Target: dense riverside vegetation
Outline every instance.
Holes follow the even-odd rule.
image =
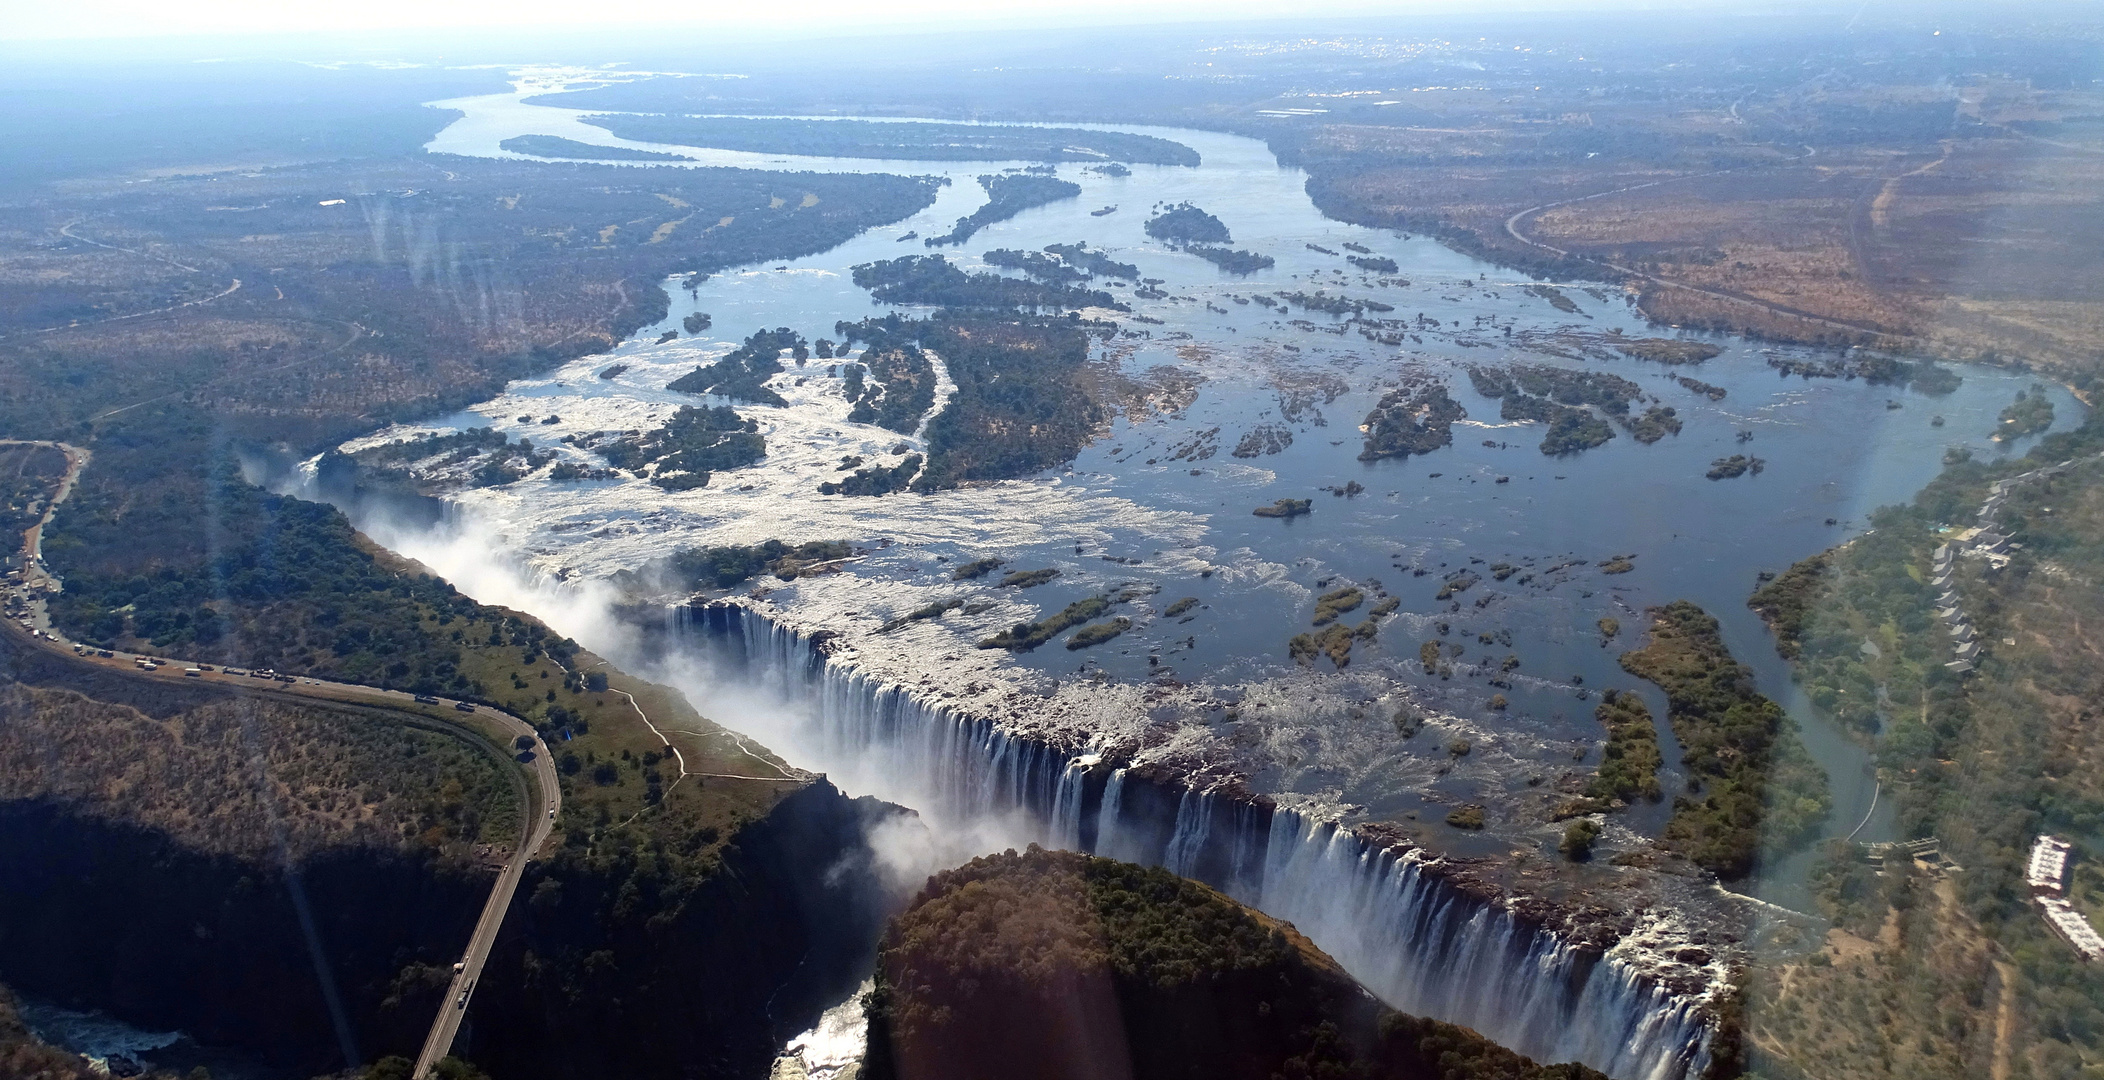
[[[1123,162],[1197,167],[1201,160],[1197,152],[1179,143],[1146,135],[1085,129],[854,120],[617,114],[586,116],[583,121],[632,141],[677,144],[772,154],[934,161],[966,161]]]
[[[1678,798],[1660,843],[1727,879],[1743,878],[1753,871],[1763,853],[1793,847],[1821,825],[1832,805],[1825,770],[1809,756],[1797,737],[1795,725],[1777,704],[1753,690],[1751,670],[1733,659],[1724,645],[1715,619],[1690,602],[1680,601],[1649,609],[1651,642],[1620,657],[1623,668],[1662,687],[1668,695],[1670,724],[1682,748],[1690,792]]]
[[[242,481],[231,463],[225,464],[211,497],[219,541],[210,560],[194,566],[139,564],[120,555],[132,525],[105,486],[84,484],[59,510],[45,555],[67,587],[51,604],[52,618],[70,637],[105,647],[136,647],[214,663],[277,668],[428,693],[479,695],[480,690],[461,664],[462,643],[471,628],[478,643],[490,634],[559,653],[573,647],[522,627],[509,631],[441,580],[385,565],[334,508],[266,493]]]
[[[1400,1014],[1381,1006],[1299,932],[1167,871],[1034,847],[986,857],[936,875],[883,935],[875,990],[864,999],[870,1035],[864,1075],[872,1080],[950,1080],[998,1075],[1027,1080],[1103,1075],[1152,1080],[1198,1076],[1245,1080],[1287,1077],[1392,1080],[1594,1080],[1602,1075],[1579,1065],[1539,1066],[1460,1027]]]
[[[1847,845],[1833,845],[1814,869],[1814,897],[1839,934],[1861,941],[1892,941],[1847,963],[1801,963],[1750,981],[1748,1015],[1754,1034],[1773,1046],[1790,1037],[1840,1070],[1861,1074],[1901,1060],[1912,1074],[1944,1080],[1991,1075],[1999,1055],[2037,1076],[2077,1076],[2104,1051],[2104,979],[2044,926],[2022,877],[2026,853],[2038,833],[2058,834],[2076,843],[2071,879],[2078,908],[2094,920],[2099,889],[2097,835],[2104,818],[2104,783],[2090,766],[2100,699],[2097,628],[2104,625],[2104,595],[2091,586],[2104,572],[2104,425],[2093,418],[2077,431],[2048,435],[2026,458],[1953,462],[1909,503],[1878,509],[1862,534],[1779,575],[1753,596],[1812,705],[1876,748],[1885,797],[1896,809],[1898,839],[1936,838],[1941,856],[1965,868],[1947,875],[1889,861],[1881,875]],[[1986,645],[1971,675],[1956,674],[1928,576],[1933,550],[1958,526],[1971,524],[1994,482],[2030,473],[2007,493],[1996,523],[2023,545],[2003,571],[1961,556],[1951,584]],[[1891,1027],[1837,1022],[1872,1002],[1897,1014],[1938,1017],[1937,1025]]]
[[[949,233],[925,239],[924,245],[928,247],[963,244],[984,227],[1012,218],[1026,210],[1060,200],[1077,197],[1081,190],[1079,185],[1053,177],[1026,173],[981,175],[977,180],[988,193],[988,202],[970,214],[959,218]]]
[[[938,305],[950,308],[1037,309],[1043,308],[1064,309],[1099,307],[1121,310],[1125,307],[1107,292],[1017,279],[990,273],[966,273],[939,255],[904,257],[855,266],[852,271],[855,284],[871,291],[873,298],[884,303]]]

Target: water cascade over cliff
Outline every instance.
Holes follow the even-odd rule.
[[[1402,1010],[1465,1025],[1541,1062],[1577,1060],[1626,1080],[1681,1080],[1703,1073],[1712,1028],[1699,1008],[1613,956],[1577,944],[1455,885],[1438,872],[1439,860],[1413,849],[1378,844],[1352,830],[1241,791],[1196,790],[1166,769],[1125,766],[1089,745],[1066,746],[1014,733],[989,719],[971,717],[830,658],[814,639],[735,604],[677,609],[674,624],[685,639],[796,703],[784,748],[817,767],[857,778],[881,798],[913,806],[937,822],[1002,821],[1018,838],[1162,867],[1213,885],[1272,916],[1292,922],[1384,1000]]]

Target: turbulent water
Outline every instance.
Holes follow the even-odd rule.
[[[1773,571],[1842,540],[1875,506],[1905,499],[1935,474],[1947,443],[1979,446],[2025,379],[1976,367],[1942,397],[1852,380],[1782,377],[1772,365],[1815,355],[1718,337],[1719,357],[1671,369],[1614,352],[1610,335],[1657,336],[1620,292],[1578,281],[1556,295],[1427,240],[1325,220],[1262,143],[1219,133],[1119,126],[1191,145],[1199,167],[1133,166],[1126,177],[1060,164],[1083,194],[990,227],[947,257],[972,270],[985,250],[1083,241],[1161,282],[1159,297],[1111,288],[1132,310],[1092,362],[1117,418],[1069,469],[929,496],[821,496],[846,455],[876,458],[919,440],[850,421],[840,381],[819,361],[775,379],[787,407],[736,406],[768,434],[767,460],[677,494],[634,480],[517,483],[456,494],[449,524],[464,545],[363,524],[483,597],[530,608],[601,651],[615,652],[591,584],[689,545],[847,539],[861,555],[838,574],[763,584],[738,612],[683,616],[696,647],[736,640],[739,665],[794,707],[740,708],[749,686],[675,663],[660,668],[717,718],[741,725],[848,788],[905,801],[997,844],[1019,836],[1166,864],[1295,922],[1391,1003],[1475,1027],[1537,1058],[1582,1060],[1623,1077],[1677,1077],[1702,1060],[1703,1029],[1688,1000],[1657,989],[1665,949],[1599,959],[1473,899],[1337,823],[1388,822],[1446,851],[1491,855],[1529,848],[1553,864],[1555,830],[1540,824],[1561,780],[1589,768],[1603,734],[1591,715],[1595,688],[1631,685],[1613,658],[1638,632],[1644,606],[1686,597],[1721,618],[1728,645],[1795,714],[1836,785],[1835,831],[1847,832],[1873,803],[1867,758],[1797,703],[1765,631],[1743,605],[1759,570]],[[603,463],[558,438],[654,427],[693,397],[665,385],[763,326],[831,338],[835,322],[885,312],[849,279],[851,266],[910,253],[985,200],[975,176],[1022,163],[872,162],[678,148],[704,165],[949,176],[933,208],[818,255],[718,274],[691,290],[671,279],[672,313],[609,354],[575,361],[459,415],[375,438],[489,425],[591,467]],[[1626,434],[1572,457],[1543,456],[1540,426],[1499,421],[1499,402],[1474,393],[1464,367],[1520,362],[1612,372],[1676,411],[1684,430],[1646,447]],[[524,97],[577,83],[579,73],[528,73],[518,93],[438,103],[464,113],[430,149],[505,158],[497,143],[523,133],[642,148]],[[1467,412],[1450,447],[1404,460],[1359,462],[1361,420],[1404,378],[1442,379]],[[1294,664],[1285,652],[1322,592],[1349,583],[1402,601],[1343,671]],[[979,639],[1088,595],[1122,590],[1133,629],[1105,646],[1017,654],[973,648]],[[1212,212],[1275,268],[1238,277],[1145,236],[1149,208],[1186,201]],[[1316,291],[1387,305],[1408,331],[1255,300]],[[986,556],[1062,575],[1030,591],[951,581],[951,567]],[[1637,842],[1663,820],[1667,804],[1611,817],[1607,842]],[[1484,803],[1493,827],[1478,837],[1435,824],[1452,805]],[[1135,808],[1141,773],[1177,776],[1185,794]],[[1760,474],[1711,481],[1709,462],[1739,452],[1765,459]],[[1279,497],[1317,499],[1313,515],[1283,522],[1250,514]],[[964,610],[880,633],[894,616],[954,596]],[[1445,679],[1415,663],[1424,640],[1460,648]],[[491,548],[509,554],[537,586],[498,585]],[[694,311],[713,316],[706,335],[654,343]],[[1467,569],[1482,580],[1456,598],[1436,599],[1443,578]],[[1369,273],[1346,261],[1354,245],[1398,269]],[[1426,717],[1414,738],[1393,723],[1404,704]],[[2081,414],[2072,397],[2049,389],[2063,426]],[[1608,649],[1596,624],[1605,616],[1629,627]],[[1682,387],[1680,374],[1725,390],[1720,400]],[[821,658],[808,643],[817,631],[838,635]]]
[[[1006,843],[1033,841],[1169,868],[1295,925],[1379,996],[1400,1009],[1464,1024],[1541,1061],[1580,1060],[1619,1077],[1666,1080],[1698,1075],[1707,1062],[1708,1030],[1695,1002],[1666,992],[1661,974],[1717,983],[1720,971],[1691,970],[1656,947],[1679,939],[1676,928],[1646,925],[1604,956],[1581,949],[1457,888],[1435,872],[1436,856],[1380,849],[1333,821],[1293,809],[1186,788],[1173,795],[1085,747],[1065,751],[854,674],[826,661],[802,636],[730,606],[682,612],[677,622],[698,648],[725,656],[745,678],[811,708],[792,712],[801,722],[777,732],[791,756],[853,765],[839,780],[922,809],[940,828],[995,821],[1004,823]]]

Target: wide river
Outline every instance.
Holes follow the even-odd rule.
[[[1430,241],[1326,220],[1308,200],[1300,170],[1281,167],[1263,143],[1216,132],[1115,126],[1187,144],[1203,157],[1199,167],[1134,165],[1125,177],[1059,164],[1082,196],[1026,212],[942,253],[971,269],[986,250],[1082,241],[1162,282],[1158,299],[1113,288],[1134,310],[1099,356],[1138,399],[1066,470],[934,496],[840,497],[816,493],[844,455],[883,455],[900,437],[847,421],[837,379],[818,361],[779,380],[788,408],[737,406],[769,432],[769,460],[690,492],[667,493],[638,480],[522,483],[458,495],[472,545],[382,530],[385,537],[485,598],[531,608],[593,647],[615,649],[590,611],[591,581],[694,544],[844,538],[870,550],[844,573],[783,588],[766,598],[780,618],[848,632],[872,673],[939,686],[986,678],[1034,688],[1145,684],[1168,673],[1223,700],[1248,692],[1278,705],[1241,761],[1259,786],[1390,816],[1462,802],[1571,769],[1574,751],[1600,742],[1591,692],[1632,683],[1614,659],[1640,632],[1644,606],[1688,598],[1720,619],[1730,648],[1789,709],[1835,785],[1834,835],[1854,832],[1875,799],[1871,756],[1806,709],[1747,599],[1759,573],[1779,571],[1862,530],[1873,507],[1905,500],[1936,474],[1949,444],[1988,449],[1997,413],[2033,380],[1994,369],[1964,366],[1958,390],[1934,397],[1856,380],[1783,377],[1768,361],[1819,354],[1712,335],[1722,354],[1697,366],[1669,367],[1612,353],[1601,337],[1695,336],[1646,324],[1621,290],[1589,282],[1557,283],[1578,312],[1562,311],[1523,278]],[[581,359],[457,416],[382,436],[490,425],[549,447],[559,436],[645,426],[698,399],[663,387],[762,326],[834,338],[833,324],[885,311],[849,279],[853,265],[912,253],[985,200],[976,176],[1026,164],[844,160],[628,143],[532,97],[590,83],[584,72],[524,72],[516,93],[434,103],[464,112],[428,150],[511,159],[497,144],[522,133],[689,154],[695,166],[950,176],[934,207],[821,254],[716,274],[693,291],[671,280],[672,314],[607,355]],[[1540,425],[1501,423],[1498,402],[1474,394],[1464,367],[1516,362],[1606,371],[1633,380],[1685,422],[1682,432],[1644,446],[1626,434],[1572,457],[1543,456]],[[1360,462],[1361,424],[1378,398],[1409,371],[1441,376],[1467,412],[1450,447],[1406,459]],[[969,647],[989,632],[1106,589],[1135,584],[1161,592],[1121,607],[1136,627],[1111,643],[1079,652],[1051,646],[1014,657]],[[1297,667],[1285,650],[1326,588],[1379,582],[1402,606],[1343,673]],[[1275,257],[1274,268],[1241,277],[1151,240],[1141,229],[1152,207],[1188,201],[1223,219],[1239,247]],[[1392,305],[1385,318],[1423,318],[1400,345],[1376,343],[1338,316],[1249,302],[1254,296],[1315,290]],[[984,556],[1063,571],[1054,583],[1028,591],[951,583],[949,567]],[[972,610],[885,636],[872,632],[886,618],[953,594],[984,599]],[[1462,646],[1453,679],[1428,678],[1415,660],[1426,639]],[[1433,738],[1398,739],[1387,717],[1405,699],[1432,713]],[[1711,460],[1743,452],[1765,459],[1759,475],[1707,480]],[[1249,511],[1283,497],[1316,499],[1313,515],[1283,522]],[[721,688],[688,686],[704,712],[744,724]],[[1448,602],[1434,599],[1444,576],[1468,567],[1483,581]],[[1396,261],[1397,272],[1367,273],[1347,263],[1348,244]],[[1486,752],[1454,768],[1442,748],[1453,734],[1473,737]],[[696,310],[714,319],[704,335],[656,343]],[[1803,903],[1781,867],[1758,890],[1784,903]],[[1498,712],[1488,683],[1509,655],[1519,662]],[[2050,387],[2061,428],[2080,422],[2081,405]],[[1254,456],[1233,456],[1243,436],[1263,428],[1275,436]],[[799,759],[855,787],[854,763]],[[1655,831],[1667,808],[1637,807],[1625,824]],[[1167,617],[1162,609],[1185,595],[1200,600],[1195,618]],[[1857,838],[1887,836],[1886,800]],[[1725,389],[1721,400],[1682,387],[1679,374]],[[1669,750],[1662,695],[1643,684]],[[1600,563],[1631,555],[1635,570],[1608,576]],[[1505,582],[1486,573],[1497,562],[1522,567]],[[1603,616],[1627,627],[1603,648]],[[1349,499],[1323,490],[1355,482],[1365,490]]]

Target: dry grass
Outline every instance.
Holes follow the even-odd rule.
[[[2038,91],[2005,82],[1964,87],[1959,114],[1984,120],[1931,135],[1912,129],[1842,133],[1823,127],[1831,109],[1916,108],[1949,97],[1949,88],[1868,83],[1749,102],[1741,116],[1610,99],[1554,121],[1522,120],[1514,109],[1478,95],[1428,103],[1447,123],[1411,127],[1337,124],[1303,135],[1291,149],[1315,174],[1309,189],[1328,213],[1361,223],[1432,232],[1466,250],[1541,274],[1617,276],[1641,288],[1643,309],[1661,322],[1818,343],[1879,343],[1953,358],[2021,361],[2080,386],[2104,370],[2104,127],[2081,119],[2104,110],[2094,92]],[[1632,152],[1552,161],[1536,145],[1575,125],[1629,137]],[[1518,225],[1533,247],[1507,233],[1506,219],[1537,206]]]

